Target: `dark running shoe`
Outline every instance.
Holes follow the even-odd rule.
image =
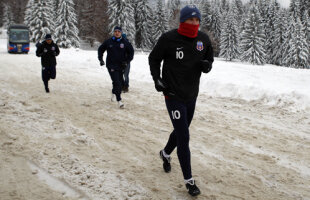
[[[49,93],[49,91],[50,93],[49,88],[46,87],[45,89],[46,93]]]
[[[171,159],[170,155],[169,157],[165,157],[163,153],[164,150],[162,150],[159,152],[160,156],[160,157],[163,161],[163,168],[166,173],[169,173],[171,170],[171,165],[170,163]]]
[[[188,193],[192,196],[196,196],[200,194],[201,193],[199,189],[196,185],[194,179],[189,179],[191,180],[186,181],[186,187],[188,191]]]

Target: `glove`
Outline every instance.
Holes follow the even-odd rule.
[[[167,84],[160,78],[159,78],[155,80],[155,87],[158,92],[162,92],[167,90],[168,88]]]
[[[57,56],[57,52],[55,51],[53,51],[53,55],[56,56]]]
[[[38,42],[37,41],[36,46],[38,48],[42,46],[42,43]]]
[[[205,73],[209,73],[210,72],[212,68],[212,64],[207,60],[201,60],[201,64],[202,72]]]
[[[126,63],[125,61],[121,63],[121,66],[122,70],[126,70],[125,69],[127,66],[128,65],[127,62]]]
[[[100,66],[106,65],[105,64],[105,62],[104,61],[100,61]]]

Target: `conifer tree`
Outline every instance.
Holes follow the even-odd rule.
[[[168,22],[170,29],[177,28],[178,24],[179,24],[179,20],[180,14],[181,4],[180,0],[172,0],[168,1],[168,7],[167,7],[169,12],[168,15],[169,19]]]
[[[255,4],[252,4],[250,8],[249,12],[246,17],[245,28],[241,35],[241,45],[242,53],[241,60],[244,61],[249,62],[253,64],[264,64],[265,62],[265,51],[264,47],[265,39],[265,35],[263,29],[263,27],[260,14]]]
[[[129,0],[111,0],[108,7],[109,18],[110,22],[109,27],[111,31],[112,31],[115,26],[121,26],[123,31],[127,36],[127,39],[131,42],[134,47],[135,45],[135,35],[136,31],[135,26],[135,16],[133,3]]]
[[[79,47],[79,31],[77,27],[77,17],[75,12],[73,0],[59,0],[56,23],[55,36],[55,41],[59,46],[60,47],[64,48],[75,47]]]
[[[148,4],[147,0],[142,0],[137,2],[137,6],[136,10],[140,12],[137,12],[137,16],[136,21],[138,21],[136,31],[137,32],[136,37],[136,41],[138,37],[140,40],[138,45],[137,43],[137,47],[139,47],[143,49],[150,49],[151,47],[151,43],[152,27],[151,25],[152,13],[151,9]]]
[[[276,13],[274,24],[275,31],[274,32],[274,39],[272,42],[273,50],[272,54],[272,58],[271,63],[274,64],[279,65],[283,65],[283,54],[285,45],[284,43],[286,38],[285,35],[286,30],[288,26],[286,18],[286,14],[287,10],[283,9]]]
[[[223,21],[221,33],[220,48],[220,57],[222,57],[230,61],[233,59],[238,58],[239,54],[238,47],[238,41],[239,43],[238,34],[237,22],[235,19],[234,13],[232,8],[231,8],[223,19],[225,19]]]
[[[244,14],[244,8],[241,0],[233,0],[231,5],[232,5],[233,10],[234,14],[235,17],[237,22],[241,22]]]
[[[275,37],[275,23],[278,19],[278,13],[280,9],[280,5],[275,1],[277,0],[271,0],[267,8],[267,13],[265,17],[264,16],[265,23],[265,27],[264,27],[266,39],[265,45],[266,53],[266,62],[268,63],[275,64],[273,63],[274,57],[274,53],[276,50],[273,41],[277,40],[278,38]]]
[[[306,33],[308,48],[309,54],[310,52],[310,13],[306,12],[304,12],[304,18],[303,16],[304,22],[304,32]],[[308,55],[308,59],[307,66],[306,68],[310,69],[310,55]]]
[[[53,15],[54,13],[52,4],[50,0],[34,0],[31,3],[32,0],[30,0],[28,4],[26,12],[26,17],[25,21],[27,24],[30,30],[30,34],[31,34],[30,40],[34,42],[38,42],[44,38],[46,34],[52,34],[54,29],[54,20],[53,22],[54,17]]]
[[[212,10],[213,8],[211,6],[210,0],[207,0],[203,1],[203,2],[201,6],[201,19],[202,17],[201,23],[200,25],[202,30],[206,30],[211,31],[212,29],[211,30],[212,24],[212,12],[213,14]]]
[[[211,29],[213,30],[215,39],[219,40],[218,39],[220,38],[221,28],[221,12],[219,3],[217,3],[213,1],[212,4],[213,4],[213,8],[212,11],[213,9],[211,20]]]
[[[224,13],[226,14],[226,12],[228,12],[230,6],[229,1],[225,0],[221,0],[220,4],[221,6],[221,10],[220,8],[221,12],[221,13],[225,14]]]
[[[291,14],[295,22],[296,20],[297,22],[297,18],[301,19],[302,16],[301,11],[301,1],[299,0],[291,0],[289,8]]]
[[[34,0],[29,0],[26,6],[25,14],[24,19],[24,23],[27,25],[29,25],[32,18],[32,12],[33,12],[32,8],[34,5]]]
[[[295,29],[295,25],[294,20],[295,22],[293,15],[290,15],[290,13],[285,13],[285,21],[287,21],[284,34],[284,41],[282,49],[284,50],[282,53],[282,64],[285,66],[289,67],[293,65],[293,55],[288,53],[292,50],[289,49],[293,47],[291,45],[290,43],[292,39],[293,41],[293,33]]]
[[[14,23],[13,22],[13,17],[12,13],[11,8],[8,4],[4,4],[3,13],[3,20],[2,18],[3,27],[8,28],[10,24]]]
[[[300,19],[298,17],[296,21],[293,18],[294,24],[294,29],[291,30],[293,30],[291,40],[290,38],[289,44],[291,48],[290,47],[287,54],[292,55],[287,58],[286,64],[287,62],[290,67],[301,68],[307,68],[308,66],[309,49],[309,45],[307,42],[307,38],[305,30]]]
[[[156,10],[154,13],[154,30],[153,28],[154,41],[152,42],[156,43],[160,36],[164,33],[168,31],[168,27],[167,14],[163,4],[162,0],[158,0],[157,3]]]

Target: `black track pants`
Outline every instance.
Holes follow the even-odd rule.
[[[120,101],[121,99],[122,83],[123,78],[123,74],[121,70],[115,70],[107,67],[109,73],[111,78],[113,87],[112,92],[112,93],[116,95],[117,101]]]
[[[51,79],[55,79],[56,77],[56,66],[42,66],[42,79],[46,88],[48,88],[48,81]]]
[[[188,179],[192,178],[191,167],[191,158],[189,146],[189,141],[190,137],[189,132],[189,127],[193,117],[196,103],[196,99],[193,100],[186,103],[181,102],[176,100],[166,99],[166,104],[168,112],[174,128],[173,132],[171,133],[168,141],[164,149],[166,153],[170,155],[177,146],[177,153],[182,170],[184,179]]]

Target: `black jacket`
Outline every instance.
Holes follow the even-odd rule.
[[[163,61],[162,77],[163,81],[167,83],[169,90],[164,92],[165,95],[178,100],[185,101],[189,101],[195,99],[198,95],[200,78],[202,70],[201,60],[208,60],[211,66],[214,60],[213,55],[213,51],[210,39],[205,33],[199,31],[197,38],[190,38],[182,35],[177,32],[177,29],[164,33],[160,38],[149,56],[149,63],[152,77],[155,81],[160,75],[161,62]]]
[[[122,64],[120,63],[125,62],[129,63],[133,58],[134,54],[134,50],[131,44],[127,40],[123,38],[119,39],[117,39],[113,37],[104,42],[98,49],[98,57],[99,61],[103,61],[103,55],[106,50],[107,52],[106,63],[107,67],[111,68],[112,69],[120,69]]]
[[[45,41],[44,41],[40,44],[39,42],[37,45],[36,55],[39,57],[41,57],[41,62],[42,66],[46,67],[55,66],[56,66],[56,56],[58,56],[60,52],[60,51],[57,45],[53,42],[50,44],[49,44]]]

